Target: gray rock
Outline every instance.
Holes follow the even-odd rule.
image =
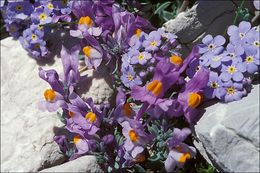
[[[206,108],[206,111],[195,127],[195,130],[198,136],[206,151],[207,155],[215,166],[221,171],[230,172],[259,172],[259,102],[259,85],[254,85],[253,90],[248,95],[248,96],[239,101],[232,102],[227,104],[222,103],[218,103]]]
[[[189,50],[184,49],[182,53],[186,56],[191,49],[193,45],[198,44],[196,43],[201,43],[202,38],[208,34],[215,36],[220,34],[221,35],[225,34],[227,30],[228,26],[232,25],[235,18],[235,13],[236,9],[241,2],[230,0],[217,0],[219,1],[211,0],[205,1],[200,1],[196,4],[190,9],[185,12],[180,13],[176,18],[166,22],[163,26],[165,30],[176,34],[178,37],[181,43],[187,45],[184,47],[189,47]],[[247,1],[249,2],[245,2],[244,7],[248,8],[250,12],[254,13],[254,9],[251,1]]]
[[[99,173],[103,172],[100,168],[94,156],[84,156],[69,162],[67,162],[61,165],[46,169],[45,169],[39,172],[41,172],[77,172],[94,173]]]
[[[23,172],[34,172],[38,170],[60,164],[64,161],[64,156],[58,152],[59,150],[57,145],[53,141],[54,131],[52,130],[56,127],[60,127],[63,125],[58,119],[56,113],[41,112],[41,111],[37,109],[37,104],[43,97],[43,93],[46,88],[49,88],[48,84],[38,77],[38,66],[35,60],[29,57],[18,41],[15,41],[10,38],[7,38],[1,41],[1,171],[6,172],[14,172],[18,171]],[[55,58],[55,62],[51,64],[55,68],[59,66],[60,61]],[[50,66],[46,64],[45,67]]]
[[[53,140],[54,133],[59,133],[60,129],[63,125],[58,118],[56,113],[43,112],[37,109],[37,103],[44,98],[42,93],[49,87],[48,83],[39,78],[38,73],[38,67],[41,66],[46,70],[51,69],[55,69],[59,74],[63,74],[62,64],[60,58],[55,57],[53,61],[43,61],[37,62],[28,56],[27,52],[23,49],[19,42],[20,41],[13,41],[11,37],[1,40],[1,170],[5,172],[14,172],[18,171],[23,172],[34,172],[60,164],[64,162],[65,158],[59,151],[57,144]],[[84,97],[92,97],[95,103],[108,102],[113,94],[113,90],[110,86],[112,81],[105,72],[97,74],[97,73],[90,70],[84,71],[89,75],[87,81],[80,86],[86,90],[82,90],[80,94]]]

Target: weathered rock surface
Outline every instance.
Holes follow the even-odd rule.
[[[163,26],[167,31],[175,33],[178,37],[181,43],[186,45],[183,53],[186,55],[193,45],[201,42],[202,38],[208,34],[216,35],[220,34],[223,35],[230,24],[231,26],[235,17],[235,12],[236,8],[240,5],[241,1],[223,0],[214,1],[212,0],[208,0],[206,1],[200,1],[190,9],[185,12],[180,13],[176,18],[171,20],[167,22]],[[254,9],[252,1],[246,1],[243,7],[248,7],[249,11],[253,13]]]
[[[46,169],[45,169],[39,172],[49,172],[47,173],[54,172],[77,172],[94,173],[99,173],[103,172],[98,165],[96,160],[94,156],[84,156],[75,160],[65,163],[61,165]]]
[[[242,100],[225,104],[218,103],[207,108],[205,113],[194,128],[198,136],[206,151],[208,156],[212,162],[220,171],[229,172],[260,172],[259,165],[259,114],[259,84],[254,86],[253,90],[245,97]]]
[[[43,112],[37,109],[37,103],[43,99],[43,92],[50,87],[47,83],[38,77],[38,67],[41,66],[45,69],[56,69],[60,75],[63,71],[60,58],[56,58],[52,61],[42,61],[37,63],[34,59],[30,58],[27,53],[22,47],[18,41],[14,41],[11,37],[1,40],[1,171],[8,172],[20,171],[21,172],[33,172],[54,166],[63,163],[65,158],[62,154],[60,154],[58,146],[53,141],[54,134],[60,130],[56,130],[63,125],[58,118],[56,113]],[[111,82],[107,78],[107,74],[98,74],[90,70],[86,71],[89,76],[86,82],[81,87],[85,89],[80,93],[86,97],[92,97],[95,103],[101,103],[107,101],[113,93],[113,91],[110,87]]]
[[[64,161],[64,157],[59,152],[58,146],[53,141],[54,134],[53,129],[55,127],[61,127],[62,125],[58,119],[56,113],[41,112],[41,111],[37,109],[37,104],[43,97],[43,93],[46,88],[49,88],[48,84],[38,77],[38,66],[35,60],[31,59],[27,54],[18,41],[14,41],[10,38],[7,38],[1,41],[1,171],[7,172],[11,171],[30,172],[40,170],[44,168],[59,164]],[[57,68],[60,62],[57,58],[52,66]]]

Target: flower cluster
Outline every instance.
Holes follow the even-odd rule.
[[[43,1],[37,0],[32,3],[32,2],[26,0],[16,1],[11,1],[11,0],[6,3],[1,4],[1,9],[2,15],[4,19],[6,28],[10,35],[14,37],[15,39],[19,39],[23,47],[35,58],[47,57],[49,53],[47,44],[48,40],[48,34],[52,32],[52,28],[48,25],[56,23],[60,21],[71,22],[71,16],[70,16],[72,5],[72,1],[65,0],[57,1],[53,1],[49,0]]]
[[[233,25],[229,27],[227,33],[228,33],[230,42],[227,44],[224,37],[219,35],[214,38],[210,35],[208,35],[202,39],[203,44],[199,45],[200,49],[199,51],[202,55],[199,59],[192,62],[187,73],[187,74],[191,79],[196,72],[196,71],[202,67],[210,68],[210,78],[204,93],[206,97],[210,99],[217,98],[225,102],[228,102],[241,99],[244,96],[249,92],[251,88],[250,86],[254,76],[254,74],[259,73],[259,26],[251,29],[251,23],[242,21],[238,27]],[[226,46],[224,48],[225,42]]]
[[[161,29],[154,31],[149,22],[143,19],[125,11],[112,1],[88,1],[75,1],[72,10],[79,22],[75,27],[70,29],[70,35],[79,38],[79,44],[70,49],[62,48],[61,55],[64,71],[64,76],[60,78],[55,70],[47,70],[39,69],[39,76],[50,84],[51,88],[44,91],[44,100],[39,103],[40,110],[56,111],[61,108],[63,112],[59,115],[70,135],[55,136],[54,140],[59,144],[60,148],[71,160],[86,154],[94,154],[105,171],[112,172],[121,170],[143,168],[145,164],[159,162],[161,171],[172,172],[183,167],[186,161],[195,157],[196,149],[184,143],[191,131],[187,128],[177,128],[175,122],[180,121],[187,125],[193,125],[199,118],[199,112],[198,108],[203,101],[203,91],[208,82],[209,74],[207,69],[201,68],[195,76],[189,81],[185,80],[187,68],[192,61],[199,58],[198,47],[195,47],[187,58],[183,59],[178,51],[179,47],[176,36]],[[87,77],[82,75],[79,71],[79,63],[82,59],[85,63],[86,67],[97,71],[105,66],[113,70],[119,77],[120,83],[117,87],[117,93],[115,105],[111,105],[104,103],[96,106],[91,98],[83,99],[78,95],[78,87]],[[147,73],[145,69],[149,69]]]
[[[137,29],[134,35],[130,39],[130,47],[127,53],[122,56],[121,76],[121,80],[125,87],[131,88],[135,85],[142,85],[144,80],[145,82],[149,77],[155,70],[155,66],[158,62],[166,57],[171,57],[171,61],[177,61],[174,63],[181,63],[182,59],[179,58],[180,54],[177,52],[180,47],[177,43],[177,36],[171,33],[166,32],[161,28],[157,30],[150,32],[148,36],[143,30]]]
[[[55,70],[45,70],[39,67],[39,76],[51,86],[43,92],[43,100],[39,102],[38,106],[40,110],[52,112],[58,111],[58,115],[68,132],[66,135],[58,135],[53,138],[59,146],[61,151],[71,160],[87,154],[95,155],[98,161],[105,172],[123,172],[131,169],[140,172],[148,168],[157,172],[175,172],[184,168],[187,161],[196,157],[196,150],[187,138],[191,134],[191,130],[186,126],[193,126],[201,117],[200,105],[207,99],[217,98],[226,102],[238,100],[249,92],[254,75],[259,72],[259,27],[252,28],[249,22],[241,22],[238,27],[233,25],[228,28],[229,44],[223,36],[214,36],[208,35],[202,40],[203,44],[194,47],[188,56],[184,58],[179,52],[180,48],[177,36],[160,28],[156,30],[148,21],[125,10],[112,0],[87,0],[81,1],[57,0],[14,1],[10,0],[0,4],[7,29],[14,38],[19,38],[24,48],[35,58],[46,57],[50,54],[48,43],[48,35],[54,32],[52,26],[63,22],[71,24],[66,28],[71,36],[79,42],[70,49],[63,45],[60,53],[63,66],[63,75],[58,74]],[[95,104],[92,98],[81,98],[79,90],[89,77],[83,74],[85,68],[98,72],[102,68],[106,68],[115,82],[114,88],[116,92],[115,103],[103,103],[99,105]]]

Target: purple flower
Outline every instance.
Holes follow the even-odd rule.
[[[228,81],[228,82],[223,84],[225,91],[224,100],[225,102],[229,102],[233,101],[240,100],[243,95],[245,95],[244,89],[243,88],[243,84],[241,83],[233,83],[232,81]]]
[[[254,49],[245,49],[245,57],[243,63],[243,64],[245,67],[247,72],[253,74],[254,74],[254,73],[259,71],[259,69],[258,69],[260,64],[259,59],[260,59],[259,56],[259,49],[258,51]]]
[[[260,45],[259,38],[260,40],[259,36],[260,32],[253,29],[251,29],[245,37],[245,41],[246,43],[245,48],[249,49],[253,49],[257,51],[259,51]]]
[[[128,121],[129,119],[130,118],[135,116],[135,112],[132,108],[132,107],[131,103],[127,102],[126,101],[126,96],[124,92],[123,92],[121,88],[119,90],[118,88],[118,93],[116,97],[116,108],[114,112],[113,112],[115,120],[116,120],[120,123],[126,120]]]
[[[30,43],[23,37],[19,37],[19,40],[22,45],[31,55],[32,56],[35,58],[47,57],[47,56],[49,53],[48,49],[46,47],[46,42],[42,40],[38,40],[38,41],[34,43]]]
[[[192,78],[201,68],[200,62],[199,59],[196,58],[192,60],[188,67],[186,71],[187,76],[190,78]]]
[[[70,14],[72,10],[72,6],[73,2],[72,0],[62,0],[58,1],[54,1],[53,4],[55,8],[55,10],[60,10],[61,14]]]
[[[62,47],[61,54],[61,58],[63,66],[64,74],[64,81],[69,88],[70,85],[74,85],[79,82],[80,78],[79,69],[78,71],[79,59],[79,55],[80,47],[77,45],[70,50],[67,50],[63,45]]]
[[[59,108],[67,108],[67,105],[65,101],[64,94],[65,94],[64,91],[62,82],[61,82],[57,73],[55,70],[50,70],[46,71],[41,68],[39,68],[39,76],[44,80],[49,83],[52,89],[49,89],[45,90],[44,95],[45,101],[41,101],[38,105],[39,109],[42,110],[48,110],[49,112],[53,112],[57,110]]]
[[[207,86],[204,91],[204,95],[208,98],[213,98],[218,97],[216,98],[222,99],[223,95],[224,95],[223,84],[221,80],[216,72],[210,72],[209,78],[209,82],[208,82]]]
[[[199,53],[201,53],[202,54],[211,52],[211,53],[215,54],[215,55],[220,53],[224,49],[222,45],[226,42],[226,41],[224,37],[219,35],[214,38],[213,39],[212,35],[208,35],[204,37],[202,41],[204,43],[200,45],[199,46]]]
[[[64,153],[66,153],[69,149],[69,145],[65,135],[61,135],[57,136],[54,136],[53,140],[59,145],[60,150]]]
[[[36,25],[31,25],[30,28],[29,28],[25,30],[24,29],[23,36],[30,44],[32,44],[37,43],[41,41],[42,41],[44,34],[44,32],[38,28],[40,27]]]
[[[147,36],[146,41],[145,39],[142,45],[144,47],[146,51],[155,51],[159,49],[158,47],[160,46],[161,42],[161,36],[159,32],[157,31],[153,31]]]
[[[64,100],[63,94],[62,96],[61,94],[57,92],[52,89],[47,89],[46,91],[45,89],[44,96],[45,100],[38,103],[38,108],[43,111],[48,110],[46,111],[52,112],[56,111],[60,108],[63,107],[61,108],[66,108],[66,106],[67,106],[65,101]]]
[[[253,3],[256,9],[259,10],[260,10],[260,1],[258,0],[254,0]]]
[[[133,54],[135,55],[131,58],[131,64],[136,64],[138,63],[142,65],[146,64],[148,60],[149,60],[153,57],[152,56],[150,53],[143,51],[145,52],[141,52],[137,51]]]
[[[231,60],[231,57],[224,53],[220,54],[215,54],[210,52],[210,53],[205,54],[201,57],[200,58],[200,64],[205,67],[209,67],[216,68],[220,67],[223,63],[221,62],[226,62]]]
[[[242,56],[244,52],[244,48],[240,45],[234,45],[231,43],[229,43],[226,48],[227,50],[227,52],[226,52],[229,57],[230,57],[232,61],[237,62],[242,62],[242,60],[241,56]]]
[[[227,32],[230,37],[230,42],[234,44],[235,45],[240,44],[244,44],[247,33],[249,32],[251,28],[251,24],[248,22],[243,21],[241,22],[240,23],[238,27],[234,25],[229,26],[228,30]]]
[[[131,122],[125,121],[120,124],[123,128],[122,132],[126,139],[126,140],[124,143],[124,147],[127,152],[130,153],[133,158],[136,158],[138,154],[142,153],[147,144],[151,141],[152,137],[151,135],[144,132],[143,126],[139,122],[132,120],[129,121]]]
[[[181,130],[177,128],[174,128],[173,135],[173,136],[168,142],[168,144],[170,151],[166,160],[164,164],[167,172],[175,172],[176,170],[176,168],[182,168],[187,160],[191,159],[191,158],[195,157],[196,153],[196,149],[183,143],[183,142],[191,132],[190,133],[190,129],[186,128],[184,128]]]
[[[237,82],[239,82],[243,80],[244,77],[243,74],[244,71],[245,73],[246,69],[244,65],[240,63],[232,62],[232,64],[230,65],[223,65],[221,71],[223,72],[220,74],[220,78],[224,81],[226,82],[232,79]]]
[[[85,57],[85,62],[87,66],[91,69],[91,68],[93,69],[97,69],[101,63],[102,61],[102,54],[103,56],[102,52],[101,52],[95,48],[91,46],[86,46],[82,48],[84,49],[83,50]]]
[[[42,6],[37,8],[36,8],[34,12],[31,15],[31,19],[34,24],[44,25],[45,24],[51,23],[52,21],[51,13]]]
[[[70,35],[74,37],[83,38],[86,34],[87,31],[89,35],[98,36],[100,36],[102,32],[102,28],[98,27],[94,27],[93,24],[94,26],[94,21],[88,16],[84,16],[79,19],[78,28],[77,30],[70,30]]]
[[[123,75],[122,73],[121,79],[123,83],[126,87],[131,88],[135,85],[141,85],[142,83],[141,78],[137,75],[136,74],[134,71],[133,67],[129,66],[128,66],[122,69],[122,71]]]
[[[139,100],[143,102],[147,102],[150,105],[156,104],[162,101],[161,99],[169,88],[178,81],[180,75],[187,67],[190,62],[191,61],[199,55],[198,53],[198,49],[199,48],[195,47],[194,48],[188,57],[182,62],[182,59],[179,57],[174,57],[174,58],[167,61],[163,60],[157,64],[154,75],[152,80],[143,87],[138,86],[134,86],[132,89],[131,95],[135,100]]]
[[[11,20],[15,19],[19,19],[23,20],[27,18],[32,13],[33,9],[33,5],[29,2],[9,2],[7,6],[6,13],[7,17]]]
[[[200,93],[203,88],[206,87],[207,84],[209,80],[209,71],[203,68],[201,68],[193,78],[189,81],[188,81],[183,89],[183,92],[178,95],[178,101],[183,107],[185,119],[191,124],[197,121],[199,117],[197,117],[198,113],[198,111],[196,108],[201,104],[202,100],[203,99],[201,94]]]
[[[129,41],[129,46],[135,48],[140,48],[142,44],[142,43],[148,35],[143,31],[142,30],[138,28],[132,36]]]
[[[73,143],[75,144],[77,151],[77,152],[72,155],[70,159],[71,160],[76,158],[83,154],[87,153],[88,152],[90,148],[88,143],[89,141],[83,137],[79,135],[75,135],[73,138]]]
[[[21,25],[16,23],[17,22],[13,22],[10,24],[6,23],[5,25],[6,29],[9,33],[10,35],[16,39],[18,39],[22,32],[21,31],[22,28]]]

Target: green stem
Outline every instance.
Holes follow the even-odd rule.
[[[236,15],[234,21],[233,20],[233,25],[235,25],[237,21],[238,15],[239,14],[237,10],[236,12]],[[241,9],[243,6],[245,2],[245,0],[243,0],[238,8],[239,9]]]

